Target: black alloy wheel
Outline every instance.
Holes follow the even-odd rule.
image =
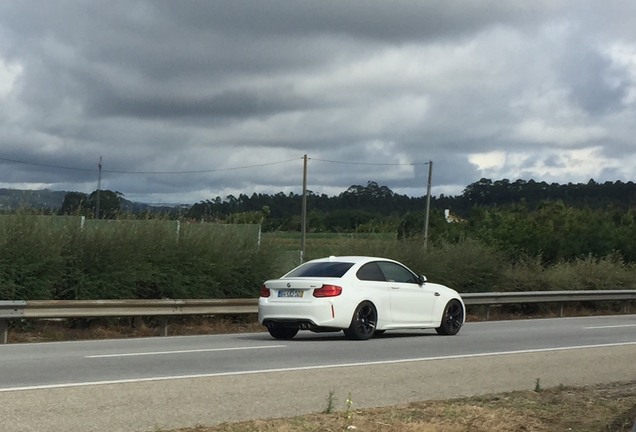
[[[283,340],[289,340],[293,338],[298,333],[299,329],[298,328],[279,326],[281,325],[269,325],[268,330],[269,334],[276,339]]]
[[[452,299],[445,307],[440,327],[436,328],[436,332],[441,335],[456,335],[461,328],[464,320],[464,311],[461,304],[458,300]]]
[[[354,313],[350,327],[344,330],[344,333],[348,338],[356,340],[368,340],[374,334],[377,322],[377,312],[375,307],[371,302],[365,301],[358,305]]]

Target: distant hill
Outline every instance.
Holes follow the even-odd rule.
[[[52,191],[47,189],[37,190],[24,190],[0,188],[0,210],[10,210],[22,207],[57,210],[61,207],[64,198],[68,191]],[[174,211],[176,207],[183,207],[181,206],[159,205],[153,205],[137,202],[135,202],[122,198],[122,210],[131,212],[148,211],[159,213],[170,212]]]
[[[52,191],[47,189],[39,190],[28,190],[8,189],[0,188],[0,210],[7,210],[22,207],[30,207],[44,209],[55,209],[60,208],[67,191]]]

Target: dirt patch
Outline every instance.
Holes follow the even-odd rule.
[[[355,401],[351,401],[345,396],[339,404],[340,411],[307,415],[289,418],[262,420],[178,429],[171,432],[237,432],[241,431],[264,432],[360,431],[369,432],[389,431],[400,432],[513,432],[522,431],[545,432],[567,431],[590,432],[594,431],[631,432],[636,414],[636,381],[586,387],[560,387],[537,391],[521,391],[483,396],[436,401],[427,401],[395,406],[360,410],[355,409]]]

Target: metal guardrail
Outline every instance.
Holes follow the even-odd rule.
[[[636,290],[582,290],[576,291],[537,291],[515,292],[466,293],[460,294],[466,305],[483,305],[506,304],[536,303],[549,302],[586,301],[607,301],[636,300]]]
[[[151,299],[141,300],[56,300],[52,301],[42,300],[27,301],[23,311],[24,318],[71,318],[94,317],[162,316],[201,315],[234,314],[249,314],[257,312],[257,299]]]
[[[0,301],[0,320],[5,319],[12,319],[19,318],[23,317],[23,312],[26,305],[26,301]]]
[[[571,291],[536,291],[514,292],[467,293],[461,294],[463,300],[466,305],[477,305],[488,306],[486,313],[486,319],[488,319],[490,311],[490,306],[508,304],[543,303],[560,303],[560,316],[563,316],[564,302],[591,301],[632,301],[636,300],[636,290],[573,290]],[[627,303],[627,311],[629,311],[629,303]]]
[[[162,299],[136,300],[41,300],[19,301],[0,301],[0,343],[7,343],[8,335],[8,321],[19,319],[74,318],[99,317],[125,317],[156,316],[161,317],[161,335],[167,335],[167,316],[253,314],[257,313],[258,298],[250,299]],[[589,290],[587,291],[554,291],[463,293],[462,298],[466,305],[482,305],[487,306],[507,304],[540,303],[561,302],[561,316],[564,302],[589,301],[636,301],[636,290]]]
[[[252,314],[257,313],[257,299],[132,299],[130,300],[40,300],[18,301],[0,301],[0,344],[8,343],[8,321],[18,319],[82,318],[93,317],[130,317],[153,316],[161,317],[161,335],[166,336],[168,332],[167,316],[200,315],[219,315]]]

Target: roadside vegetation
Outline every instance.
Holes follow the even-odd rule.
[[[469,186],[458,197],[437,197],[432,200],[427,248],[423,238],[424,221],[423,198],[409,198],[371,181],[365,186],[354,185],[337,197],[308,194],[309,212],[305,259],[336,255],[372,255],[396,259],[435,282],[443,283],[461,292],[548,290],[636,289],[636,184],[617,182],[558,185],[533,182],[483,179]],[[301,197],[293,194],[259,195],[219,198],[197,204],[176,213],[123,212],[123,196],[118,192],[102,191],[101,220],[94,219],[95,194],[67,193],[57,216],[32,208],[23,208],[0,215],[0,300],[63,299],[204,298],[233,298],[256,297],[263,280],[278,277],[300,263],[300,234],[296,225]],[[443,210],[449,208],[458,215],[446,218]]]
[[[263,280],[279,276],[300,263],[298,233],[264,233],[259,240],[257,231],[247,229],[251,225],[195,224],[182,222],[178,232],[174,221],[161,219],[100,221],[107,225],[92,230],[87,222],[84,228],[75,219],[19,213],[0,217],[0,300],[61,299],[203,298],[241,298],[256,297]],[[331,255],[369,255],[397,259],[432,281],[447,285],[461,292],[548,290],[636,289],[636,268],[634,262],[625,258],[619,249],[605,255],[583,254],[567,259],[545,260],[543,255],[509,250],[467,234],[455,239],[438,238],[424,251],[422,236],[414,236],[401,240],[385,235],[325,234],[308,234],[305,259],[309,259]],[[242,226],[246,229],[227,229]]]
[[[426,401],[388,407],[359,409],[350,395],[327,394],[323,412],[316,406],[317,413],[289,418],[267,419],[207,426],[202,425],[162,432],[304,432],[323,431],[340,432],[353,431],[376,432],[515,432],[520,431],[545,432],[566,431],[589,432],[631,432],[636,416],[636,381],[584,387],[561,387],[530,390],[464,398]]]
[[[244,231],[215,226],[202,230],[199,225],[183,226],[177,232],[173,221],[157,219],[99,221],[105,224],[90,230],[89,223],[83,226],[76,220],[19,213],[0,217],[0,300],[60,299],[200,298],[255,297],[263,280],[281,271],[279,257],[275,247],[264,242],[258,245],[258,236]]]

